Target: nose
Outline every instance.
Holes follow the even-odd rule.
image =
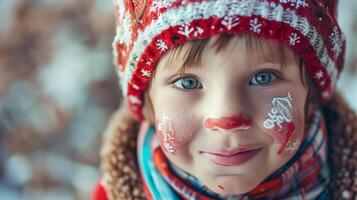
[[[204,128],[209,130],[214,131],[230,132],[240,130],[247,130],[252,127],[253,123],[251,116],[254,109],[251,105],[250,98],[248,97],[244,87],[239,87],[235,84],[229,84],[231,83],[227,80],[216,85],[207,93],[206,98],[204,102],[204,107],[203,112],[205,116],[202,124]]]
[[[227,131],[238,130],[245,130],[249,129],[252,125],[253,120],[252,119],[244,118],[242,114],[237,115],[239,116],[234,116],[215,118],[206,118],[203,123],[204,128],[211,130],[223,130]]]

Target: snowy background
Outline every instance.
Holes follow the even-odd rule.
[[[90,0],[63,1],[47,0],[0,0],[0,165],[0,200],[63,200],[88,200],[94,184],[99,178],[98,164],[102,133],[112,112],[117,108],[120,98],[117,82],[112,63],[111,44],[114,34],[114,23],[112,1]],[[343,0],[340,5],[339,20],[347,37],[348,45],[346,65],[338,86],[353,107],[357,110],[357,47],[357,9],[357,0]]]

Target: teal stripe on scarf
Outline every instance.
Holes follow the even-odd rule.
[[[152,196],[154,200],[180,200],[171,188],[163,178],[158,171],[155,166],[152,159],[151,140],[155,133],[155,129],[152,125],[147,132],[144,139],[142,148],[140,149],[139,158],[139,164],[142,175],[148,187],[148,189]]]

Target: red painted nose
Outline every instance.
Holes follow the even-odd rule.
[[[226,117],[216,118],[218,119],[211,118],[207,118],[204,122],[203,126],[208,129],[223,129],[227,130],[234,129],[239,129],[244,130],[249,129],[252,125],[252,119],[245,119],[241,114],[238,116]]]

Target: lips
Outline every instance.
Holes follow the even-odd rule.
[[[245,163],[250,160],[258,154],[263,148],[259,147],[255,147],[257,148],[241,148],[231,151],[223,150],[214,152],[210,152],[200,151],[199,153],[205,158],[218,165],[225,166],[236,166],[241,165]]]

